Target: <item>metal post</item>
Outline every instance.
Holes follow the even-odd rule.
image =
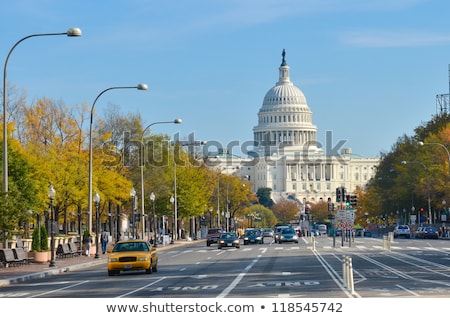
[[[96,208],[96,226],[95,230],[96,234],[95,243],[96,249],[95,258],[99,258],[99,240],[100,216],[99,210],[100,202],[100,197],[98,193],[96,193],[94,197],[94,200]]]
[[[50,225],[51,239],[51,258],[50,262],[49,267],[53,267],[56,265],[55,262],[55,241],[54,237],[55,233],[54,228],[55,228],[54,223],[55,223],[54,212],[54,200],[56,193],[55,189],[54,189],[52,184],[51,183],[48,192],[48,196],[50,200],[51,226]]]

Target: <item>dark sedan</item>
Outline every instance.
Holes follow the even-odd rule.
[[[232,232],[222,232],[218,240],[218,249],[220,249],[224,247],[231,247],[240,248],[240,242],[239,238],[236,233]]]
[[[428,226],[424,227],[421,227],[416,231],[415,236],[416,238],[420,238],[427,239],[425,238],[434,239],[438,239],[439,237],[439,232],[437,228],[435,227]]]
[[[251,244],[263,244],[263,240],[264,238],[262,233],[261,230],[257,229],[247,229],[242,237],[244,242],[244,245]]]

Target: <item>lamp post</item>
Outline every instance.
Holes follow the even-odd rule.
[[[431,203],[430,197],[430,193],[428,181],[427,182],[427,192],[428,210],[428,223],[431,224],[432,222]],[[413,161],[409,162],[405,161],[401,161],[401,164],[420,164],[427,172],[428,170],[428,169],[426,165],[419,161]],[[420,222],[420,214],[419,217],[418,222]],[[420,213],[419,211],[418,214]]]
[[[136,238],[136,234],[135,219],[135,204],[136,192],[134,188],[135,187],[133,187],[130,192],[130,194],[132,202],[132,216],[133,234],[133,238]]]
[[[88,229],[90,233],[92,230],[92,179],[93,175],[92,168],[93,163],[92,154],[92,136],[93,114],[94,108],[97,101],[104,93],[110,90],[117,89],[130,89],[147,90],[148,86],[145,84],[139,84],[136,86],[123,86],[111,87],[104,90],[98,94],[93,103],[91,108],[90,115],[89,141],[89,170],[88,193]]]
[[[50,230],[51,234],[51,258],[50,262],[49,267],[54,267],[55,265],[55,251],[54,228],[55,228],[54,224],[55,220],[54,215],[54,201],[56,193],[56,192],[52,184],[50,184],[48,191],[48,197],[50,201],[51,224]]]
[[[142,159],[140,164],[141,184],[141,196],[142,200],[141,207],[141,220],[142,238],[144,238],[145,229],[144,222],[145,209],[144,202],[145,195],[144,194],[144,166],[145,162],[144,157],[145,150],[144,143],[144,136],[146,131],[152,126],[158,124],[171,124],[169,123],[177,124],[181,124],[183,120],[179,119],[176,119],[172,121],[163,121],[155,122],[150,124],[143,130],[141,138],[141,144],[143,148],[141,152],[141,157]]]
[[[450,174],[450,153],[446,146],[440,143],[434,142],[427,143],[420,141],[419,140],[418,145],[422,146],[425,145],[437,145],[444,149],[447,154],[448,158],[449,170],[449,176]]]
[[[154,227],[154,240],[153,244],[156,248],[157,245],[157,241],[158,225],[157,219],[155,211],[155,194],[152,192],[150,195],[150,199],[152,202],[153,211]]]
[[[99,258],[99,240],[100,216],[99,210],[100,204],[100,195],[96,192],[94,196],[94,200],[96,208],[96,231],[95,229],[96,235],[95,241],[96,249],[95,258]]]
[[[45,36],[62,35],[66,35],[72,37],[80,36],[83,34],[79,28],[70,28],[67,32],[57,33],[52,33],[34,34],[24,37],[14,44],[10,50],[5,61],[3,73],[3,191],[5,194],[9,191],[8,186],[8,157],[7,144],[8,146],[7,138],[8,134],[7,127],[7,120],[8,116],[7,111],[7,87],[6,83],[7,73],[7,67],[9,59],[14,49],[23,41],[32,37]]]
[[[172,206],[173,215],[172,222],[172,236],[171,243],[173,243],[174,231],[174,229],[176,222],[175,207],[174,202],[175,204],[175,199],[172,195],[170,198],[170,202]]]

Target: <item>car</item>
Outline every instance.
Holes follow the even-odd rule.
[[[318,229],[311,229],[311,236],[321,236],[321,234]]]
[[[218,243],[218,249],[220,249],[224,247],[231,247],[240,248],[240,242],[239,238],[235,232],[222,232],[219,238]]]
[[[284,228],[285,229],[292,228],[289,226],[284,226],[282,225],[280,226],[275,227],[274,232],[274,242],[277,243],[280,235],[281,235],[281,234]]]
[[[264,242],[264,238],[262,234],[261,230],[252,228],[251,229],[247,229],[244,233],[242,237],[244,244],[244,245],[251,244],[263,244]]]
[[[415,237],[417,238],[421,238],[426,239],[424,238],[438,239],[439,237],[439,232],[437,228],[435,227],[430,226],[427,226],[423,227],[419,227],[415,233]]]
[[[370,230],[364,230],[363,236],[366,237],[372,237],[372,234]]]
[[[269,237],[273,238],[274,234],[274,232],[272,228],[264,228],[262,229],[263,237]]]
[[[409,238],[411,237],[411,234],[410,229],[408,225],[397,225],[394,229],[394,238],[402,237]]]
[[[355,230],[355,236],[361,236],[361,238],[364,234],[364,229],[360,228],[356,229]]]
[[[210,228],[207,233],[206,242],[207,246],[209,246],[212,244],[213,244],[217,243],[220,236],[223,231],[221,228]]]
[[[289,227],[287,228],[282,228],[278,235],[277,242],[280,244],[284,242],[293,242],[297,243],[299,242],[298,237],[296,232],[293,228]]]
[[[122,271],[133,271],[144,270],[148,274],[155,272],[157,272],[158,256],[156,252],[156,248],[151,245],[147,240],[127,240],[125,241],[120,241],[115,244],[112,250],[108,251],[108,258],[107,267],[109,276],[118,275]]]

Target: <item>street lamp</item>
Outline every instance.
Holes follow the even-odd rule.
[[[133,238],[136,238],[135,218],[135,204],[136,192],[134,188],[135,187],[133,187],[130,192],[130,194],[132,202],[132,216],[133,234]]]
[[[174,197],[172,195],[170,198],[170,202],[172,206],[173,213],[172,224],[172,236],[171,243],[173,243],[174,231],[174,229],[176,222],[175,206],[174,204],[176,201]]]
[[[153,210],[154,228],[154,240],[153,244],[156,248],[157,244],[157,233],[158,227],[156,215],[155,210],[155,194],[152,192],[150,195],[150,199],[152,202]]]
[[[446,146],[440,143],[435,142],[425,143],[419,140],[418,145],[422,146],[425,145],[437,145],[444,149],[447,154],[448,158],[449,172],[450,175],[450,153]]]
[[[145,146],[142,150],[141,154],[142,162],[140,163],[141,169],[140,168],[141,178],[141,196],[142,200],[141,207],[141,222],[142,234],[142,238],[144,238],[145,229],[144,222],[145,209],[144,202],[145,195],[144,194],[144,166],[145,162],[144,160]],[[144,146],[144,138],[145,132],[152,126],[158,124],[181,124],[183,120],[179,119],[176,119],[172,121],[163,121],[155,122],[150,124],[143,130],[141,138],[141,142],[142,146]]]
[[[428,213],[428,223],[431,224],[432,222],[431,204],[430,195],[430,191],[428,181],[427,179],[427,189]],[[410,164],[419,164],[424,168],[427,173],[428,171],[428,169],[426,165],[419,161],[413,161],[409,162],[405,161],[401,161],[401,164],[405,164],[403,165]],[[418,217],[419,215],[418,222],[420,222],[420,212],[418,212]]]
[[[55,228],[54,224],[55,220],[54,215],[54,201],[56,193],[56,192],[52,184],[50,184],[48,191],[48,197],[50,201],[51,224],[50,230],[51,234],[51,260],[49,266],[50,267],[54,267],[55,265],[55,251],[54,228]]]
[[[89,170],[88,193],[88,226],[89,234],[92,230],[92,174],[93,176],[92,167],[93,163],[92,162],[92,134],[93,114],[94,108],[97,101],[100,97],[102,95],[106,92],[110,90],[117,89],[130,89],[147,90],[148,86],[145,84],[139,84],[136,86],[125,86],[111,87],[104,90],[99,94],[98,94],[93,103],[91,108],[90,115],[89,143]]]
[[[99,258],[99,239],[100,215],[99,211],[100,203],[100,195],[96,192],[94,196],[94,200],[96,208],[96,236],[95,241],[96,249],[95,258]]]
[[[8,157],[7,144],[8,146],[7,138],[8,134],[7,127],[7,120],[8,116],[7,111],[7,87],[6,83],[7,73],[7,67],[9,59],[13,51],[20,43],[29,38],[34,37],[42,36],[65,35],[72,37],[80,36],[83,34],[79,28],[70,28],[67,32],[59,33],[54,33],[34,34],[24,37],[14,44],[10,50],[5,61],[3,75],[3,191],[5,194],[9,191],[8,186]]]

